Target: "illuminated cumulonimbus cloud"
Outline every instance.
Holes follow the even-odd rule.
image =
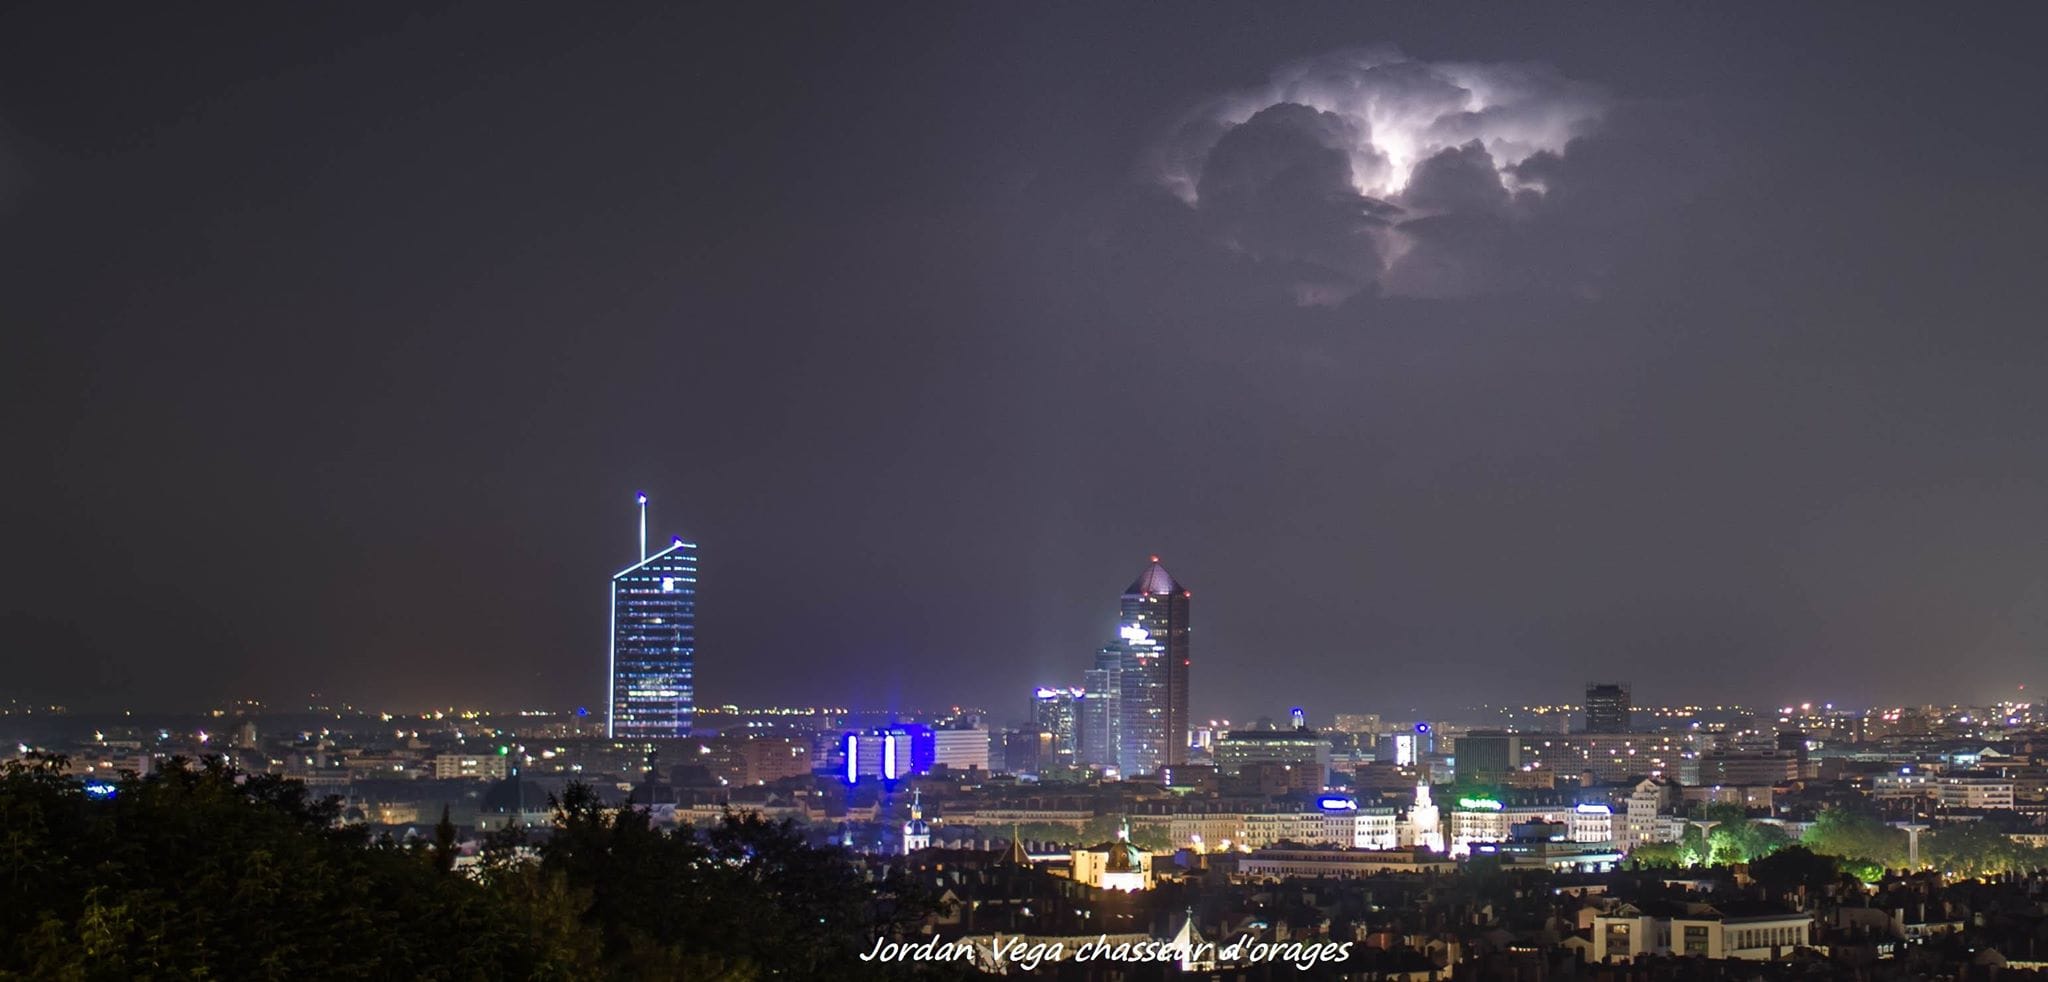
[[[1385,45],[1324,55],[1282,67],[1264,86],[1216,97],[1189,113],[1155,149],[1155,179],[1201,216],[1201,226],[1227,247],[1283,270],[1302,303],[1333,303],[1364,290],[1407,296],[1457,296],[1537,285],[1534,278],[1566,276],[1533,260],[1528,236],[1543,216],[1549,184],[1565,174],[1570,141],[1595,130],[1610,105],[1605,92],[1536,64],[1423,63]]]

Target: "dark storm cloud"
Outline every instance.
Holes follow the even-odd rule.
[[[1349,285],[1372,280],[1385,264],[1378,245],[1398,208],[1359,193],[1353,185],[1349,150],[1361,140],[1353,124],[1340,116],[1285,102],[1263,110],[1222,135],[1207,156],[1197,184],[1200,212],[1210,230],[1228,247],[1271,261],[1296,265],[1302,272],[1298,289],[1305,295],[1341,299]]]
[[[1196,212],[1200,233],[1227,250],[1283,269],[1298,303],[1333,304],[1358,293],[1443,298],[1537,289],[1575,294],[1600,292],[1606,250],[1601,240],[1624,211],[1642,220],[1644,204],[1668,211],[1686,185],[1684,164],[1672,170],[1655,154],[1637,154],[1631,163],[1654,172],[1650,178],[1615,166],[1613,146],[1640,143],[1643,137],[1609,121],[1615,103],[1599,89],[1535,64],[1428,63],[1408,58],[1389,46],[1334,53],[1283,67],[1263,88],[1219,97],[1194,111],[1154,150],[1152,175]],[[1629,210],[1604,206],[1605,184],[1631,197]]]

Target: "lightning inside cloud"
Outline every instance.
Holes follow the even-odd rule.
[[[1574,140],[1597,130],[1612,104],[1604,91],[1535,64],[1430,63],[1411,59],[1390,46],[1332,53],[1285,66],[1263,86],[1214,98],[1187,115],[1155,150],[1154,177],[1202,218],[1202,228],[1230,249],[1283,270],[1300,303],[1337,303],[1364,290],[1399,296],[1445,297],[1544,286],[1582,291],[1581,275],[1558,264],[1544,240],[1552,186],[1573,179],[1570,156]]]

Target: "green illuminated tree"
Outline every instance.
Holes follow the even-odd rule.
[[[2041,850],[2021,845],[1991,823],[1983,821],[1964,821],[1941,826],[1924,834],[1921,855],[1938,869],[1969,876],[2028,871],[2043,868],[2044,860]]]
[[[1675,867],[1682,865],[1683,857],[1678,843],[1658,842],[1637,844],[1627,855],[1627,861],[1636,868]]]
[[[1869,813],[1841,808],[1830,808],[1821,812],[1801,840],[1802,844],[1817,853],[1849,859],[1865,859],[1874,861],[1888,868],[1902,868],[1908,859],[1907,834],[1902,830],[1888,826]]]

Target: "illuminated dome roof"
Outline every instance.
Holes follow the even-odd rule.
[[[1126,595],[1169,595],[1184,592],[1182,587],[1164,568],[1155,555],[1150,564],[1126,590]]]
[[[1088,851],[1107,854],[1104,872],[1137,872],[1142,870],[1143,852],[1132,843],[1126,840],[1119,839],[1102,842]]]

